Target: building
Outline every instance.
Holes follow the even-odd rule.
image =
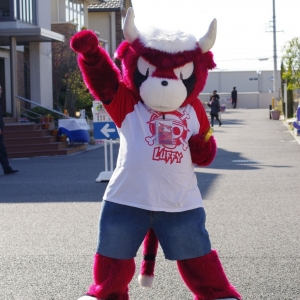
[[[222,71],[217,70],[209,72],[209,73],[206,85],[203,91],[200,95],[200,99],[204,102],[208,102],[213,90],[217,90],[220,97],[221,104],[229,105],[230,109],[230,101],[232,88],[235,86],[238,92],[238,108],[268,108],[272,103],[272,98],[278,99],[282,96],[273,92],[273,71]],[[280,78],[280,71],[278,71],[277,78]]]
[[[127,9],[132,6],[131,0],[108,0],[106,1],[102,1],[102,3],[88,5],[88,9],[89,29],[91,29],[98,33],[101,41],[108,52],[112,58],[118,45],[123,41],[123,27],[124,21],[126,14]]]
[[[30,99],[47,107],[52,107],[52,86],[51,81],[52,71],[51,48],[51,42],[55,41],[64,42],[64,36],[55,32],[51,31],[50,4],[50,0],[39,1],[31,0],[1,0],[0,6],[0,80],[3,91],[1,102],[4,111],[8,111],[16,115],[16,95],[22,96]]]
[[[55,61],[55,52],[59,43],[69,50],[69,39],[76,31],[86,28],[93,30],[98,34],[101,43],[112,56],[123,39],[122,29],[127,9],[133,4],[130,0],[0,0],[0,82],[3,92],[0,100],[3,110],[9,112],[16,116],[16,96],[24,97],[49,108],[53,108],[53,101],[56,97],[56,90],[53,86],[53,65]],[[205,101],[213,90],[217,90],[224,102],[228,100],[232,86],[237,86],[239,93],[239,103],[247,108],[262,107],[267,107],[271,96],[279,97],[268,92],[272,87],[271,83],[272,71],[262,71],[258,73],[254,71],[227,72],[211,71],[206,86],[200,98]]]
[[[100,40],[105,48],[113,55],[116,48],[122,40],[122,26],[127,8],[131,5],[131,1],[127,0],[23,0],[1,0],[0,5],[0,83],[2,87],[2,96],[0,100],[3,110],[11,113],[16,116],[16,96],[21,96],[49,108],[53,107],[52,67],[53,61],[53,43],[64,43],[67,47],[70,37],[77,31],[83,28],[89,28],[101,35]]]

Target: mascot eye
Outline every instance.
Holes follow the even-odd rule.
[[[191,62],[190,62],[181,67],[174,69],[174,73],[176,74],[177,78],[178,78],[182,80],[188,79],[193,73],[194,68],[194,64]]]
[[[154,66],[147,62],[144,58],[140,57],[139,58],[137,64],[138,69],[141,74],[148,77],[149,75],[151,76],[155,70],[156,69],[155,66]]]

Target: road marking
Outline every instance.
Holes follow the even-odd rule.
[[[288,142],[293,143],[298,141],[295,140],[291,140],[285,141],[287,140],[282,140],[279,142],[286,143],[290,143]]]
[[[263,161],[261,160],[233,160],[230,162],[238,162],[241,163],[239,162],[246,163],[259,163]]]

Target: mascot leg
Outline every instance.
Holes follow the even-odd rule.
[[[155,259],[157,254],[158,244],[158,240],[155,233],[153,229],[151,228],[148,232],[144,240],[143,245],[143,260],[141,266],[140,274],[138,278],[139,283],[141,287],[149,288],[153,286],[152,285],[154,278]]]
[[[208,254],[201,257],[196,258],[177,261],[178,268],[181,276],[187,287],[191,290],[195,297],[195,300],[235,299],[242,299],[240,295],[236,290],[230,283],[227,278],[217,254],[218,253],[214,250]]]
[[[135,271],[135,263],[133,258],[131,259],[123,260],[106,257],[100,254],[96,254],[94,262],[94,282],[88,291],[87,295],[94,297],[97,299],[122,300],[129,300],[128,291],[128,285],[134,275]],[[81,299],[85,299],[84,297]]]

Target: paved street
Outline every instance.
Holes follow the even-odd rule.
[[[300,299],[300,171],[300,146],[281,121],[270,120],[268,109],[228,109],[222,116],[223,127],[214,126],[219,149],[214,163],[209,168],[197,168],[196,172],[207,215],[207,227],[210,234],[213,247],[217,249],[229,278],[246,300],[267,300]],[[12,167],[20,170],[20,174],[7,176],[0,174],[0,300],[75,300],[84,293],[92,279],[92,263],[96,245],[98,220],[102,196],[107,184],[94,182],[100,172],[104,170],[104,154],[103,147],[73,155],[11,160]],[[159,248],[154,285],[151,290],[143,290],[136,284],[141,257],[141,251],[136,255],[137,271],[130,285],[131,300],[191,300],[192,296],[179,277],[175,262],[165,260]],[[118,144],[114,144],[114,155],[116,159]]]

